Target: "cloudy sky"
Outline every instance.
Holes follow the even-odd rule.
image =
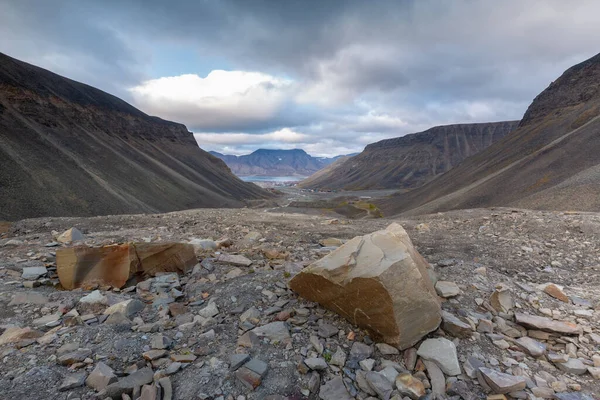
[[[180,0],[0,0],[0,51],[115,94],[148,113],[186,124],[202,148],[233,154],[246,154],[258,148],[302,148],[314,155],[334,155],[360,151],[367,143],[423,130],[439,124],[520,119],[531,100],[566,68],[598,53],[600,3],[596,0],[567,2],[563,0],[416,0],[412,1],[318,0]]]

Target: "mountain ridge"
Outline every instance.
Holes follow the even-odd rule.
[[[333,162],[343,156],[338,156],[329,158],[325,157],[314,157],[310,155],[303,149],[288,149],[290,150],[260,148],[247,155],[236,156],[224,154],[214,151],[210,151],[209,153],[223,160],[236,175],[243,176],[308,176],[320,170]]]
[[[455,209],[502,206],[538,209],[596,211],[600,210],[600,200],[596,194],[600,191],[600,144],[596,138],[600,128],[600,54],[568,69],[535,98],[527,109],[518,129],[483,151],[471,157],[452,170],[421,187],[407,193],[401,193],[381,201],[380,205],[389,214],[420,214]]]
[[[411,189],[420,186],[457,165],[466,158],[486,148],[516,128],[518,121],[502,121],[489,123],[456,124],[433,127],[425,131],[380,141],[366,146],[363,152],[337,165],[328,172],[301,182],[298,186],[306,188],[346,190],[377,189]]]
[[[266,198],[270,195],[254,185],[245,183],[234,176],[223,162],[199,148],[192,135],[184,125],[149,116],[119,98],[85,84],[74,81],[0,53],[0,155],[2,166],[0,170],[0,219],[10,220],[43,216],[78,216],[171,211],[189,208],[225,206],[234,207],[243,206],[247,200]]]

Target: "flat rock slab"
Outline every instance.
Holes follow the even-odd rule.
[[[436,292],[442,297],[447,298],[454,297],[460,294],[461,290],[455,282],[447,281],[438,281],[435,285]]]
[[[446,375],[455,376],[461,373],[460,365],[458,361],[456,347],[452,341],[444,338],[437,338],[435,339],[427,339],[421,344],[417,352],[419,356],[426,360],[435,362]]]
[[[575,358],[571,358],[565,362],[555,363],[554,365],[562,371],[575,375],[581,375],[587,372],[587,366],[580,360]]]
[[[110,384],[117,382],[117,378],[112,369],[107,365],[102,362],[98,362],[98,363],[94,369],[87,378],[85,382],[86,385],[98,391],[105,389]]]
[[[425,335],[438,327],[441,320],[441,310],[437,295],[428,275],[428,264],[416,250],[406,232],[399,224],[393,223],[386,229],[363,236],[355,237],[328,255],[305,268],[290,281],[290,288],[306,299],[317,302],[342,316],[354,324],[367,329],[383,341],[403,349],[412,346]]]
[[[28,280],[34,280],[46,274],[47,274],[47,270],[45,266],[41,266],[37,267],[24,267],[22,273],[22,278]]]
[[[354,398],[348,392],[343,382],[342,378],[336,377],[325,384],[321,386],[319,393],[319,398],[322,400],[353,400]]]
[[[153,382],[153,372],[151,368],[145,367],[121,379],[117,382],[111,384],[106,387],[106,395],[114,400],[120,399],[123,394],[131,395],[134,388],[149,384]]]
[[[251,332],[259,338],[266,337],[272,342],[288,342],[291,338],[289,331],[285,323],[281,321],[277,321],[255,328]]]
[[[582,333],[582,328],[577,324],[570,322],[552,320],[548,318],[521,313],[515,313],[515,319],[517,323],[528,328],[551,332],[568,335],[578,335]]]
[[[217,257],[217,261],[223,263],[232,265],[248,267],[252,264],[251,260],[242,255],[221,254]]]
[[[540,357],[546,353],[546,345],[533,339],[529,337],[523,337],[516,339],[515,344],[528,354],[534,357]]]
[[[488,368],[483,367],[479,369],[479,376],[483,379],[485,384],[491,388],[494,393],[503,394],[524,390],[526,387],[526,380],[524,377],[516,376],[504,373]]]

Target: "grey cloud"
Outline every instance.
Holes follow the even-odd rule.
[[[262,72],[293,79],[307,91],[314,89],[314,98],[301,105],[292,100],[286,101],[269,119],[239,120],[216,114],[198,124],[183,110],[171,117],[187,124],[192,131],[263,133],[288,127],[316,138],[306,145],[318,149],[346,145],[354,140],[362,146],[366,140],[397,136],[425,129],[436,124],[520,118],[531,100],[566,68],[596,53],[600,27],[597,21],[600,4],[592,0],[581,0],[575,4],[561,0],[534,1],[508,0],[500,2],[461,0],[426,0],[330,1],[206,0],[202,1],[122,0],[86,1],[0,0],[0,50],[125,97],[125,90],[146,79],[146,64],[152,55],[152,45],[173,43],[184,46],[204,57],[226,59],[227,68]],[[315,101],[330,96],[332,102],[321,104]]]

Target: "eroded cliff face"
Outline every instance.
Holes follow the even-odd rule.
[[[506,135],[516,128],[518,121],[475,124],[463,124],[434,127],[426,131],[386,140],[368,145],[363,152],[337,165],[328,172],[301,183],[302,187],[310,188],[355,190],[366,189],[411,189],[421,186],[435,177],[448,171],[466,158],[479,152]]]
[[[567,70],[545,90],[536,97],[526,112],[518,129],[485,150],[469,158],[446,174],[411,192],[400,194],[381,202],[380,206],[389,215],[404,213],[422,214],[453,209],[498,206],[506,206],[537,209],[596,211],[600,210],[600,145],[598,134],[600,130],[600,54]]]
[[[10,220],[41,216],[97,215],[127,213],[160,212],[199,207],[242,206],[245,200],[267,197],[267,193],[254,185],[244,183],[233,175],[223,162],[199,148],[192,135],[183,125],[149,116],[118,98],[96,89],[0,54],[0,219]]]

